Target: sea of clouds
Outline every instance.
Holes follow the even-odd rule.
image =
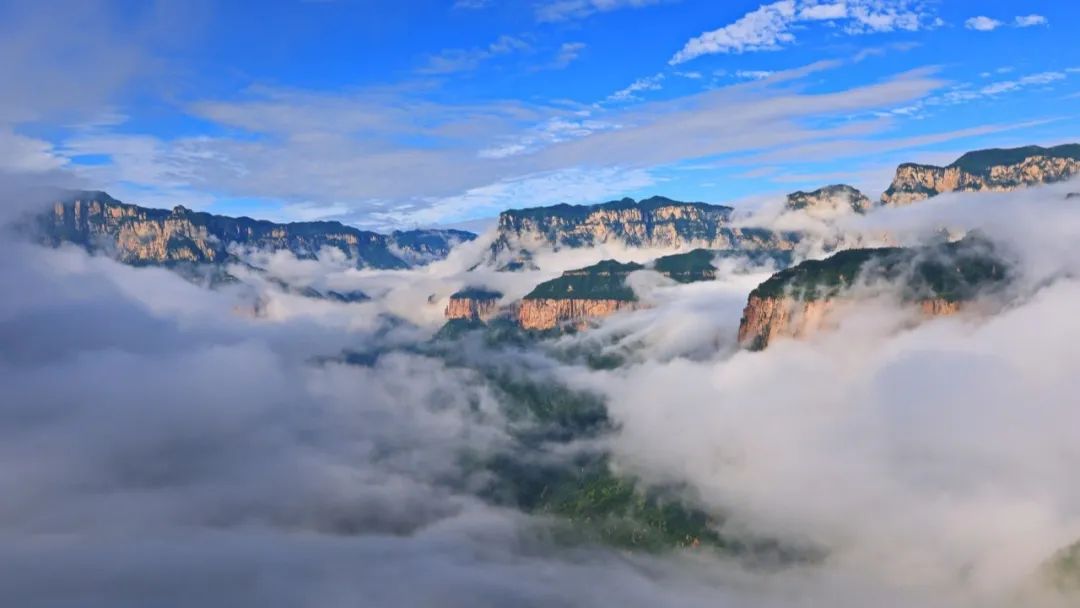
[[[659,252],[614,248],[541,254],[538,272],[504,273],[472,268],[488,243],[463,244],[445,261],[411,271],[359,271],[336,259],[300,260],[280,253],[257,258],[270,274],[295,285],[364,290],[373,300],[350,305],[279,292],[261,274],[237,272],[245,283],[210,291],[163,269],[128,267],[74,248],[46,249],[7,235],[0,253],[0,496],[0,597],[23,606],[701,606],[922,606],[926,607],[1069,606],[1076,601],[1046,583],[1047,560],[1080,538],[1080,407],[1080,280],[1080,207],[1064,198],[1069,184],[1011,193],[943,196],[908,208],[882,210],[851,222],[860,230],[887,230],[900,242],[918,242],[946,226],[981,230],[1014,259],[1010,291],[992,315],[966,314],[921,323],[889,297],[872,297],[829,330],[804,341],[779,341],[760,353],[739,350],[734,340],[746,294],[770,272],[726,266],[716,281],[681,286],[645,270],[630,280],[649,308],[609,318],[596,329],[557,340],[552,348],[589,347],[621,354],[626,365],[605,372],[565,362],[545,348],[489,357],[540,360],[546,377],[604,396],[618,430],[603,439],[618,469],[649,484],[678,485],[704,509],[725,515],[725,531],[782,538],[825,550],[821,561],[762,570],[701,550],[652,555],[552,542],[540,519],[487,504],[470,491],[478,483],[460,455],[494,453],[510,441],[497,397],[478,372],[415,349],[437,331],[448,294],[472,283],[498,288],[511,300],[562,271],[607,258],[647,261]],[[373,363],[358,366],[326,359],[348,350],[379,352]],[[262,317],[246,312],[252,285],[269,301]]]

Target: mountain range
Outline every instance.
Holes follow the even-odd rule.
[[[737,218],[734,207],[700,202],[684,202],[658,196],[637,201],[628,198],[594,205],[559,205],[503,211],[482,265],[502,272],[534,268],[538,252],[590,248],[602,245],[675,252],[644,264],[611,260],[564,272],[562,276],[540,284],[518,301],[506,302],[501,291],[478,282],[450,296],[446,306],[446,319],[459,327],[478,327],[495,317],[505,317],[526,331],[549,331],[564,325],[585,328],[590,320],[642,306],[625,280],[633,271],[655,271],[677,282],[712,279],[718,260],[736,258],[755,266],[777,268],[779,273],[750,294],[739,342],[760,349],[778,336],[803,335],[819,324],[835,293],[811,297],[812,289],[791,290],[808,282],[837,288],[851,285],[869,262],[876,268],[910,262],[917,253],[894,248],[864,249],[845,247],[844,241],[812,242],[836,254],[824,261],[809,260],[785,270],[804,255],[809,235]],[[241,261],[249,251],[287,251],[304,260],[339,255],[357,268],[407,269],[445,258],[455,245],[478,238],[474,234],[455,230],[413,230],[379,234],[331,221],[278,223],[197,212],[178,206],[169,211],[122,203],[103,192],[84,191],[69,193],[31,223],[37,240],[53,246],[71,243],[133,265],[221,265]],[[946,167],[906,163],[898,166],[894,179],[878,202],[844,183],[788,195],[783,210],[829,221],[845,215],[866,215],[881,207],[911,204],[946,192],[999,191],[1065,180],[1080,173],[1080,143],[1047,148],[1036,146],[968,152]],[[924,294],[920,306],[934,314],[956,310],[959,299]],[[962,269],[958,279],[943,267],[933,270],[952,281],[972,279]],[[999,281],[998,274],[975,273],[977,279]],[[896,277],[886,272],[877,279],[895,282]],[[358,296],[331,300],[356,302],[365,299]],[[984,260],[978,264],[1004,267]]]
[[[123,203],[100,191],[67,192],[54,204],[51,211],[37,216],[33,222],[34,236],[44,243],[54,246],[69,242],[93,252],[104,252],[121,262],[136,265],[221,264],[239,260],[239,254],[249,250],[272,252],[285,250],[302,259],[317,259],[326,249],[335,250],[358,268],[405,269],[444,258],[454,245],[476,239],[476,234],[457,230],[421,230],[395,231],[388,235],[362,230],[334,221],[279,223],[242,217],[231,217],[193,211],[179,205],[170,210],[149,208]]]

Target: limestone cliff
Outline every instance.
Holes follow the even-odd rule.
[[[811,192],[797,191],[788,195],[785,207],[787,211],[804,212],[813,217],[820,219],[830,219],[850,214],[864,214],[872,209],[874,205],[868,197],[854,187],[844,184],[824,186]]]
[[[993,149],[968,152],[946,167],[906,163],[899,166],[892,183],[882,196],[882,203],[890,205],[905,205],[947,192],[962,191],[1008,191],[1023,187],[1066,180],[1080,173],[1080,144],[1068,144],[1049,148],[1033,146],[1010,149]]]
[[[452,320],[487,321],[499,312],[499,303],[502,293],[479,288],[468,288],[452,294],[445,310],[445,318]]]
[[[775,250],[791,250],[802,238],[798,233],[731,225],[732,207],[695,202],[681,202],[661,197],[653,197],[639,202],[629,198],[596,205],[576,205],[560,204],[555,206],[506,211],[500,214],[497,235],[491,247],[491,256],[509,269],[528,264],[529,248],[547,246],[557,249],[595,246],[608,243],[616,243],[631,247],[645,247],[675,249],[693,247],[712,249]]]
[[[565,299],[542,298],[525,298],[515,306],[515,318],[521,327],[528,330],[547,330],[566,324],[579,328],[584,328],[590,320],[602,318],[623,310],[633,310],[639,308],[639,302],[630,300],[581,298]]]
[[[513,307],[513,316],[522,328],[532,330],[546,330],[565,325],[583,327],[589,320],[604,317],[621,310],[638,308],[637,296],[626,283],[626,277],[632,272],[643,269],[644,265],[633,263],[621,263],[614,260],[606,260],[592,266],[564,272],[561,277],[540,284]]]
[[[843,315],[843,310],[853,305],[853,301],[841,297],[825,300],[800,300],[790,297],[769,297],[751,296],[744,310],[738,333],[738,342],[744,347],[756,350],[763,349],[778,338],[802,338],[827,328]],[[962,303],[938,298],[919,300],[916,307],[924,317],[949,316],[960,312]]]
[[[855,304],[861,298],[889,294],[916,308],[925,316],[952,315],[978,296],[994,292],[1007,281],[1007,265],[987,242],[975,235],[961,241],[917,248],[886,248],[843,251],[825,260],[808,261],[775,274],[751,292],[740,323],[738,341],[743,347],[760,350],[779,337],[802,337],[827,326],[842,314],[839,310]]]
[[[280,224],[243,217],[236,218],[191,211],[179,205],[171,210],[147,208],[123,203],[102,192],[77,192],[56,203],[51,211],[38,217],[36,224],[37,237],[54,247],[64,243],[73,243],[94,251],[103,251],[122,262],[136,265],[213,264],[234,260],[237,250],[254,249],[269,251],[287,250],[302,258],[314,259],[324,248],[338,249],[359,267],[384,268],[408,268],[413,264],[445,255],[454,242],[474,238],[472,234],[458,231],[419,231],[399,232],[389,236],[361,230],[331,221]]]

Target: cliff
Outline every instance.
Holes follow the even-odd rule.
[[[590,319],[604,317],[617,311],[638,308],[637,297],[625,281],[629,273],[643,269],[644,265],[633,263],[621,263],[614,260],[606,260],[589,267],[564,272],[561,277],[540,284],[514,306],[514,316],[521,328],[533,330],[545,330],[569,323],[580,327]]]
[[[840,314],[839,310],[852,304],[861,297],[891,293],[897,295],[900,301],[917,307],[925,316],[954,315],[967,302],[1001,287],[1007,279],[1007,265],[987,242],[977,237],[969,237],[961,241],[918,248],[882,248],[843,251],[824,260],[808,261],[775,274],[751,292],[740,323],[738,338],[739,344],[752,349],[762,349],[778,337],[800,337],[808,335],[827,325]]]
[[[774,250],[792,249],[800,240],[800,234],[750,227],[735,227],[730,225],[732,207],[697,202],[681,202],[661,197],[653,197],[639,202],[629,198],[596,205],[563,205],[506,211],[500,214],[496,238],[491,247],[491,255],[508,269],[528,265],[529,247],[549,246],[555,249],[587,247],[608,243],[618,243],[629,247],[678,248],[695,247],[715,249]]]
[[[269,251],[287,250],[302,258],[314,259],[323,248],[336,248],[359,267],[390,269],[403,268],[444,256],[455,243],[476,237],[470,233],[459,231],[420,231],[396,232],[389,236],[361,230],[333,221],[305,222],[281,224],[242,217],[236,218],[192,211],[180,206],[170,210],[147,208],[123,203],[102,192],[77,192],[56,203],[51,211],[36,217],[36,236],[44,243],[54,246],[70,242],[93,251],[103,251],[122,262],[135,265],[215,264],[233,260],[235,250],[254,249]]]
[[[559,298],[524,298],[515,308],[515,317],[521,328],[529,330],[548,330],[567,323],[579,329],[585,327],[590,319],[602,318],[623,310],[633,310],[639,307],[638,301],[633,300],[582,298],[567,299]]]
[[[890,186],[882,196],[882,203],[890,205],[905,205],[947,192],[962,191],[1008,191],[1023,187],[1066,180],[1080,173],[1080,144],[1068,144],[1049,148],[1030,146],[1020,148],[981,150],[967,153],[946,167],[908,163],[900,165]]]
[[[677,281],[683,283],[711,280],[716,279],[716,268],[713,263],[719,252],[703,249],[696,249],[687,253],[664,256],[655,260],[651,265],[652,269]]]
[[[811,192],[797,191],[788,195],[785,206],[786,211],[801,211],[820,219],[829,219],[853,213],[861,215],[872,209],[874,205],[868,197],[854,187],[843,184],[822,187]]]
[[[468,288],[452,294],[445,310],[446,318],[452,320],[458,319],[474,321],[486,321],[497,314],[499,310],[498,303],[503,293],[479,288]]]

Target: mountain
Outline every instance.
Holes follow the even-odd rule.
[[[862,215],[871,210],[874,206],[870,199],[856,188],[845,184],[838,184],[826,186],[810,192],[797,191],[788,195],[785,207],[786,211],[802,211],[814,217],[821,219],[828,219],[853,213]]]
[[[519,301],[504,309],[499,308],[500,292],[478,287],[471,287],[452,294],[444,314],[454,332],[481,327],[486,322],[498,316],[512,317],[514,325],[523,329],[545,331],[568,325],[581,328],[591,320],[605,317],[620,311],[641,308],[637,297],[626,281],[631,273],[641,270],[651,270],[682,283],[714,280],[717,275],[717,262],[727,259],[755,268],[765,265],[785,267],[791,264],[791,252],[720,250],[696,249],[688,252],[660,257],[647,264],[624,263],[611,259],[586,267],[564,272],[560,277],[541,283]]]
[[[503,268],[512,270],[530,264],[533,247],[548,246],[554,249],[588,247],[616,242],[629,247],[674,249],[697,247],[712,249],[777,250],[791,249],[800,241],[800,234],[791,232],[778,232],[761,228],[731,226],[732,207],[698,202],[682,202],[658,196],[638,201],[628,198],[595,205],[559,205],[506,211],[499,215],[497,236],[491,247],[491,255]]]
[[[917,306],[927,316],[952,314],[979,295],[1001,286],[1007,278],[1007,265],[994,251],[990,244],[977,236],[969,236],[960,241],[916,248],[894,248],[856,249],[839,252],[824,260],[810,260],[776,273],[751,292],[741,320],[738,337],[740,344],[751,349],[762,349],[777,337],[800,337],[812,333],[827,323],[841,305],[855,300],[862,294],[872,296],[898,290],[901,301]],[[859,296],[851,290],[859,286]]]
[[[1020,187],[1064,181],[1080,173],[1080,144],[1066,144],[1049,148],[1030,146],[1008,149],[991,149],[968,152],[946,167],[908,163],[900,165],[890,186],[882,196],[882,203],[890,205],[903,205],[929,198],[945,192],[960,191],[1009,191]]]
[[[395,255],[413,266],[425,265],[435,261],[445,259],[454,246],[475,239],[477,235],[466,231],[451,229],[415,229],[406,231],[394,231],[389,235],[390,249]]]
[[[71,243],[96,251],[103,251],[122,262],[135,265],[215,264],[235,260],[235,250],[256,249],[268,251],[288,250],[300,258],[315,259],[323,248],[338,249],[359,268],[402,269],[444,257],[454,244],[476,238],[472,233],[448,230],[395,232],[389,235],[356,229],[334,221],[300,222],[283,224],[243,217],[236,218],[193,211],[179,205],[171,210],[147,208],[123,203],[103,192],[86,191],[72,193],[54,205],[52,211],[37,216],[34,228],[40,241],[53,246]]]
[[[449,320],[486,321],[498,313],[498,302],[503,296],[502,292],[475,287],[471,287],[459,291],[452,294],[445,310],[445,317]]]
[[[637,297],[624,280],[632,272],[644,269],[643,265],[635,263],[621,263],[615,260],[606,260],[589,267],[564,272],[561,277],[540,284],[524,297],[516,307],[516,319],[522,328],[530,330],[547,330],[568,322],[608,316],[617,311],[638,308]]]

